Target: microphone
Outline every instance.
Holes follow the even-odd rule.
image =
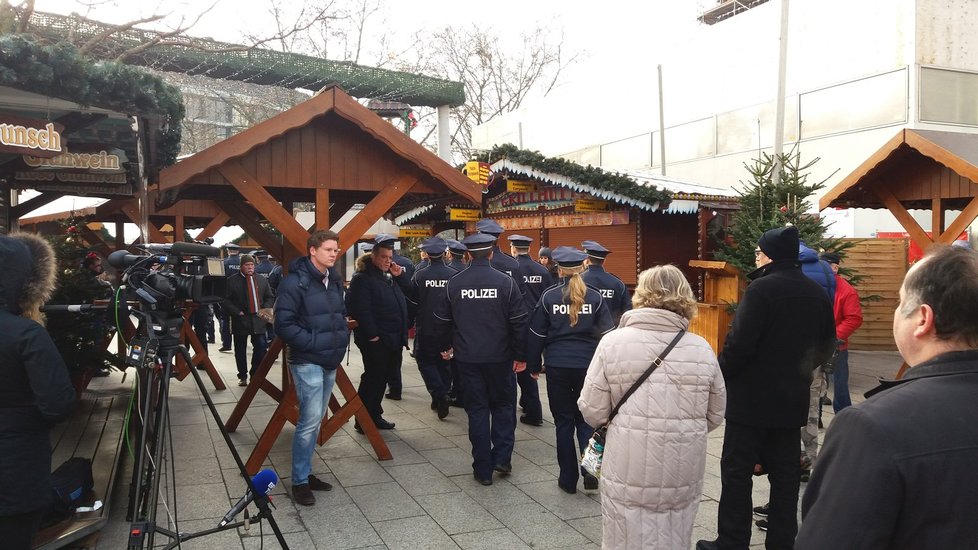
[[[257,473],[251,480],[253,486],[264,495],[268,494],[276,484],[279,479],[273,470],[265,469]],[[255,495],[249,487],[243,497],[240,498],[224,516],[218,526],[223,527],[232,522],[235,517],[251,503],[255,499]]]

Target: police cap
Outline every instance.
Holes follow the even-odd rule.
[[[466,248],[469,251],[478,251],[491,249],[495,242],[495,237],[489,234],[481,233],[475,233],[464,238],[461,242]]]
[[[590,240],[586,240],[582,242],[582,246],[586,252],[588,256],[598,259],[604,259],[610,252],[609,250],[596,241]]]
[[[392,235],[383,233],[375,236],[374,241],[374,245],[378,247],[385,248],[393,250],[398,239]]]
[[[568,268],[582,265],[587,256],[585,253],[572,247],[564,246],[554,248],[552,255],[553,260],[559,265],[557,266]]]
[[[237,244],[233,243],[228,243],[224,245],[226,249],[231,250],[239,250],[240,248],[241,247]]]
[[[504,230],[496,221],[488,218],[480,219],[476,224],[476,228],[480,233],[493,235],[498,237]]]
[[[430,256],[439,256],[445,253],[448,244],[444,239],[438,236],[434,236],[422,242],[419,248]]]
[[[361,249],[362,249],[364,253],[369,252],[371,252],[374,247],[374,243],[364,242],[366,243],[361,243]]]
[[[509,235],[508,239],[512,245],[521,248],[528,248],[533,240],[532,238],[521,235],[514,235]]]
[[[446,242],[448,247],[450,251],[456,254],[463,254],[466,250],[466,248],[460,241],[452,239],[448,239]]]

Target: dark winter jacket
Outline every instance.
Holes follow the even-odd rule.
[[[973,521],[978,504],[978,398],[978,350],[946,353],[910,369],[902,380],[890,382],[867,394],[868,400],[839,412],[827,431],[825,441],[801,504],[803,521],[794,547],[799,550],[837,548],[874,549],[978,548],[978,522]]]
[[[316,269],[307,256],[292,260],[289,266],[289,273],[280,283],[275,304],[274,326],[276,334],[288,345],[290,361],[294,363],[307,363],[319,365],[330,370],[335,369],[341,362],[348,346],[349,336],[344,299],[343,279],[331,269],[328,274],[328,284],[324,284],[325,275]]]
[[[757,270],[749,275],[753,280],[740,301],[730,330],[719,358],[727,389],[726,417],[729,421],[760,428],[789,428],[802,426],[807,422],[812,371],[830,358],[835,344],[835,330],[832,303],[823,289],[804,275],[793,260],[774,262]]]
[[[227,298],[221,304],[230,317],[232,326],[232,332],[236,334],[265,334],[267,322],[255,313],[249,313],[246,283],[246,278],[240,271],[228,277],[227,284]],[[271,289],[267,278],[256,273],[253,276],[258,295],[259,309],[271,308],[274,304],[275,296]]]
[[[801,263],[801,269],[806,276],[821,286],[826,292],[831,300],[834,302],[836,289],[836,277],[830,265],[825,260],[820,260],[817,252],[803,244],[799,244],[799,259]]]
[[[410,280],[405,272],[398,277],[382,272],[367,258],[362,264],[362,270],[358,270],[351,279],[349,291],[346,298],[347,309],[351,317],[359,324],[354,331],[354,339],[358,346],[366,345],[373,337],[379,337],[382,344],[393,350],[403,349],[407,345],[408,313],[404,292],[401,287],[406,284],[410,289]]]
[[[0,364],[0,516],[21,514],[47,507],[51,496],[50,472],[52,455],[49,432],[51,426],[67,417],[75,406],[75,393],[63,359],[43,326],[37,308],[45,302],[53,289],[56,260],[49,244],[34,235],[0,236],[0,262],[4,267],[4,275],[0,280]]]

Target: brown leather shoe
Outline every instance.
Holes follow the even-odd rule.
[[[316,500],[310,488],[309,484],[294,485],[292,491],[293,495],[293,499],[295,503],[305,506],[311,506],[315,504]]]
[[[308,475],[308,485],[311,490],[316,491],[328,491],[332,490],[333,486],[329,483],[321,480],[317,478],[313,475]]]

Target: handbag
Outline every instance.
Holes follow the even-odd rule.
[[[654,360],[652,364],[624,395],[611,412],[607,421],[595,430],[582,457],[581,464],[585,471],[597,478],[601,478],[601,469],[607,432],[608,427],[624,403],[653,372],[661,365],[665,358],[687,331],[682,329],[673,339],[661,354]]]

